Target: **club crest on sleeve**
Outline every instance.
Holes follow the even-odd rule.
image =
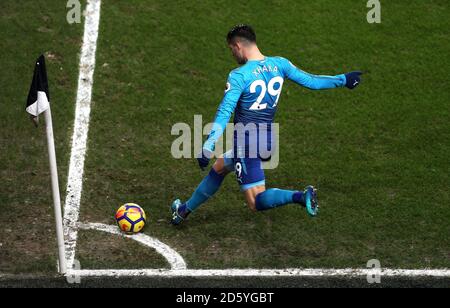
[[[231,85],[228,81],[226,84],[225,93],[226,93],[231,89]]]

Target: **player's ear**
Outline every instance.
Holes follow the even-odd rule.
[[[235,43],[236,49],[240,51],[241,50],[242,50],[244,46],[243,47],[243,43],[240,41],[236,41]]]

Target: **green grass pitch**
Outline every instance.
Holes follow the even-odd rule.
[[[449,160],[450,146],[448,57],[450,50],[450,17],[447,1],[382,1],[382,24],[368,24],[366,1],[171,1],[105,0],[102,4],[92,109],[81,206],[81,221],[114,224],[114,211],[124,202],[136,202],[144,208],[149,217],[146,233],[169,245],[182,255],[191,269],[257,268],[323,268],[364,267],[369,259],[379,259],[384,268],[442,268],[450,265],[450,235]],[[42,52],[46,53],[55,126],[62,194],[64,199],[70,151],[80,49],[84,25],[67,25],[65,4],[60,1],[27,1],[2,0],[0,15],[2,46],[0,85],[0,209],[3,228],[0,234],[0,273],[50,273],[55,271],[56,253],[51,196],[43,126],[36,131],[26,117],[24,107],[35,58]],[[310,219],[302,209],[291,206],[255,215],[248,210],[233,176],[228,177],[219,193],[178,228],[169,225],[169,206],[175,198],[187,199],[204,175],[193,160],[177,160],[171,157],[171,126],[178,122],[193,124],[194,114],[201,114],[206,122],[211,121],[222,96],[227,75],[236,65],[223,39],[231,26],[243,22],[253,25],[257,32],[259,46],[266,55],[283,55],[306,71],[323,74],[336,74],[354,70],[364,70],[363,82],[355,91],[339,90],[316,92],[303,89],[290,82],[285,84],[277,117],[280,128],[280,166],[266,173],[268,187],[296,189],[312,184],[318,187],[322,211],[317,219]],[[80,231],[78,258],[84,268],[167,268],[164,260],[134,243],[94,232]]]

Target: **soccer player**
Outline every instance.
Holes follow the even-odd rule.
[[[171,206],[172,216],[171,224],[178,225],[191,213],[204,203],[218,191],[226,175],[234,171],[247,203],[252,211],[263,211],[290,204],[295,204],[305,207],[307,212],[311,216],[317,216],[319,207],[316,192],[314,186],[308,186],[302,191],[292,191],[273,188],[266,190],[264,170],[262,168],[262,162],[269,159],[273,150],[272,142],[273,136],[272,125],[279,101],[283,83],[286,78],[308,89],[316,90],[346,87],[353,90],[360,82],[361,72],[354,72],[333,76],[313,75],[305,72],[295,66],[285,58],[264,56],[260,51],[256,43],[256,35],[253,29],[247,25],[237,25],[229,31],[226,38],[229,47],[238,64],[243,65],[232,71],[229,75],[223,99],[217,111],[211,132],[203,146],[203,150],[197,159],[200,167],[203,171],[208,166],[217,141],[223,133],[233,113],[235,126],[233,150],[226,153],[217,159],[209,173],[199,185],[189,200],[184,203],[176,199]],[[261,148],[266,149],[267,154],[262,152]]]

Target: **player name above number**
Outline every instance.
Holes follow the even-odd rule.
[[[277,66],[273,66],[273,67],[270,65],[264,65],[264,66],[256,68],[253,72],[254,75],[257,76],[260,74],[262,74],[264,72],[278,72],[278,68]]]

